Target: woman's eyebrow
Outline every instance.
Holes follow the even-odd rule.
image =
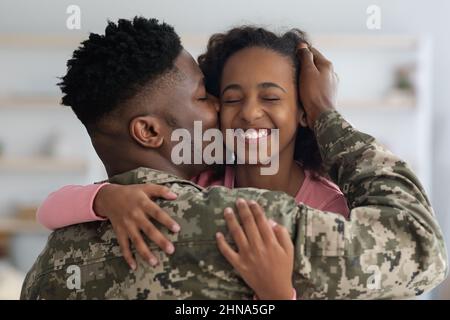
[[[241,88],[241,86],[237,84],[229,84],[231,85],[227,85],[222,91],[221,95],[223,95],[225,91],[232,89],[236,90],[240,90]]]
[[[271,88],[273,87],[281,89],[283,92],[287,93],[287,91],[279,85],[275,83],[271,82],[262,82],[264,83],[259,83],[257,87],[260,88],[266,89],[267,88]]]

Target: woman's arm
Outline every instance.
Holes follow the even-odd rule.
[[[124,258],[134,271],[137,265],[130,249],[130,239],[139,254],[150,264],[154,266],[158,264],[158,260],[145,243],[140,232],[145,233],[149,239],[168,254],[172,254],[175,250],[173,245],[154,225],[149,218],[154,219],[174,232],[178,232],[180,228],[176,222],[151,199],[158,198],[163,198],[167,200],[173,200],[177,197],[169,188],[153,184],[131,185],[125,186],[105,183],[82,186],[76,185],[66,186],[49,195],[37,211],[37,220],[43,225],[52,230],[80,223],[109,219],[115,231]]]
[[[93,207],[95,198],[99,190],[107,184],[95,184],[83,186],[77,185],[68,185],[50,194],[44,201],[38,209],[37,214],[37,218],[38,222],[49,229],[53,230],[67,226],[81,223],[106,219],[105,217],[101,217],[94,212]]]

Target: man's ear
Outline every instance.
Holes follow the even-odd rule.
[[[308,127],[308,121],[307,123],[306,113],[302,106],[300,106],[298,110],[298,122],[301,127]]]
[[[164,138],[162,132],[161,119],[151,116],[139,116],[132,119],[129,126],[130,134],[137,143],[144,147],[149,148],[159,148],[163,144]]]

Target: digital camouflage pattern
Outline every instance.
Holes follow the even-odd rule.
[[[217,231],[227,232],[222,212],[226,206],[233,206],[237,198],[254,199],[263,206],[268,216],[288,228],[295,246],[294,284],[300,299],[339,299],[404,298],[418,295],[437,286],[447,275],[447,258],[443,237],[428,199],[419,181],[406,164],[375,141],[373,137],[357,131],[336,112],[332,111],[322,115],[316,123],[315,130],[323,159],[331,178],[337,183],[346,196],[351,210],[350,221],[339,215],[321,211],[302,205],[296,205],[294,199],[284,193],[248,188],[230,190],[223,187],[202,188],[190,182],[165,173],[145,168],[141,168],[113,177],[110,182],[125,184],[154,183],[169,186],[179,197],[174,201],[158,201],[159,205],[173,216],[182,227],[179,234],[162,231],[175,243],[176,251],[169,258],[153,244],[149,243],[152,250],[159,255],[160,263],[155,269],[138,257],[138,269],[133,273],[122,257],[111,225],[107,222],[93,222],[63,228],[52,233],[45,248],[26,277],[22,292],[21,299],[251,299],[253,294],[217,250],[215,236]],[[73,273],[73,265],[80,273]]]

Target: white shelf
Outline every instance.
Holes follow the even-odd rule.
[[[70,48],[74,49],[79,45],[81,41],[87,39],[87,35],[83,36],[63,35],[60,34],[48,35],[16,34],[5,33],[0,35],[0,48],[45,48],[43,49],[52,48]]]
[[[352,49],[381,49],[388,50],[392,49],[411,50],[416,50],[418,46],[418,39],[416,36],[402,35],[348,35],[344,34],[338,35],[318,35],[320,34],[311,36],[313,46],[330,48],[351,50]]]
[[[27,172],[25,173],[34,172],[44,172],[48,173],[57,172],[86,172],[88,165],[86,161],[82,159],[66,158],[38,157],[32,157],[28,158],[22,157],[0,157],[0,172],[9,172],[18,173]]]
[[[12,235],[19,233],[31,233],[35,234],[37,233],[41,234],[49,233],[49,231],[34,220],[30,220],[22,219],[11,217],[0,217],[0,234]]]
[[[359,109],[363,110],[372,109],[376,109],[384,111],[393,110],[410,110],[416,108],[416,102],[412,100],[410,101],[394,101],[386,99],[378,99],[380,100],[375,99],[371,100],[345,99],[339,100],[338,98],[337,107],[339,109]]]
[[[351,50],[354,49],[385,49],[389,50],[393,49],[408,50],[416,50],[419,45],[419,40],[417,36],[409,35],[378,35],[356,34],[312,34],[308,36],[314,47],[321,48],[325,47],[330,48]],[[198,34],[182,34],[181,38],[184,45],[205,49],[210,35]]]
[[[60,104],[60,98],[52,96],[35,96],[29,95],[31,96],[4,97],[0,97],[0,109],[14,109],[21,108],[19,109],[26,108],[63,108]]]
[[[417,36],[407,35],[379,35],[357,34],[313,34],[309,36],[314,46],[321,47],[330,47],[347,49],[362,48],[399,49],[414,50],[419,46]],[[38,47],[47,48],[76,48],[82,41],[87,39],[89,35],[80,35],[78,36],[57,34],[49,35],[15,34],[4,33],[0,35],[0,48],[34,48]],[[186,33],[180,35],[183,45],[200,47],[205,48],[210,35]]]

